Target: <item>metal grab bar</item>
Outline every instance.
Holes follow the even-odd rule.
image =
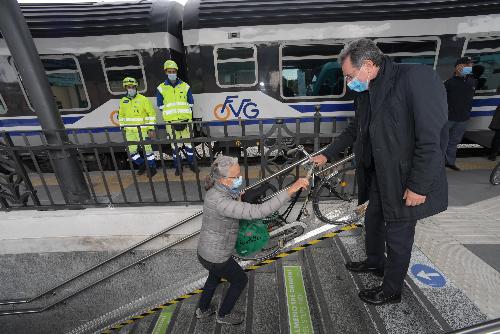
[[[500,318],[499,318],[491,320],[468,327],[452,331],[447,333],[448,334],[496,334],[500,333]]]
[[[30,303],[40,298],[53,292],[57,289],[92,271],[117,258],[154,239],[162,235],[171,230],[176,228],[193,219],[201,215],[204,211],[200,211],[184,219],[173,225],[168,227],[161,231],[155,234],[151,235],[145,239],[133,245],[121,252],[91,267],[81,272],[61,283],[48,289],[33,297],[26,299],[18,299],[4,300],[0,301],[0,305],[6,305],[23,304]]]

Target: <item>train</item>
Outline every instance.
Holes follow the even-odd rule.
[[[317,110],[321,115],[335,117],[339,126],[332,129],[330,121],[322,124],[320,132],[339,131],[353,114],[354,93],[348,90],[336,56],[350,40],[363,37],[373,39],[382,51],[398,63],[418,63],[432,66],[444,81],[452,75],[455,60],[462,56],[471,56],[475,63],[473,73],[479,80],[467,131],[485,131],[500,99],[496,91],[500,84],[500,2],[471,0],[387,1],[319,1],[302,0],[280,1],[232,0],[226,1],[188,0],[185,6],[170,0],[57,4],[51,3],[20,5],[33,37],[66,128],[73,129],[108,127],[111,132],[119,132],[117,113],[119,99],[125,92],[121,85],[122,77],[131,76],[139,80],[139,91],[150,98],[155,106],[156,86],[166,79],[161,65],[167,59],[174,59],[180,66],[180,78],[190,84],[194,97],[193,118],[210,123],[212,135],[222,133],[224,124],[232,135],[241,133],[241,120],[250,124],[245,133],[252,133],[252,125],[262,118],[265,125],[278,118],[291,123],[299,116],[303,124],[302,131],[313,131],[313,117]],[[0,41],[0,131],[8,131],[14,135],[40,129],[39,123],[25,91],[14,62],[2,37]],[[162,124],[160,111],[156,122]]]

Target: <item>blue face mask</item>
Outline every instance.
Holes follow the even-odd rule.
[[[472,67],[470,66],[465,66],[467,67],[463,67],[461,73],[462,76],[468,75],[472,73]]]
[[[176,82],[177,80],[177,74],[167,74],[168,80],[172,82]]]
[[[233,183],[231,187],[232,190],[236,190],[240,188],[243,182],[242,176],[241,176],[238,178],[233,179]]]
[[[361,82],[358,78],[354,78],[346,85],[352,90],[358,92],[362,92],[367,90],[368,88],[368,81],[366,82]]]

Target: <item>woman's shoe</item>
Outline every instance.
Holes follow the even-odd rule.
[[[217,314],[216,321],[218,323],[223,324],[238,325],[244,322],[244,314],[242,314],[238,312],[234,312],[221,317]]]
[[[195,312],[196,314],[196,318],[199,319],[205,319],[216,313],[216,309],[215,307],[211,305],[206,311],[203,311],[199,308],[197,308]]]

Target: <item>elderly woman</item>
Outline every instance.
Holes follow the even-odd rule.
[[[288,189],[262,204],[258,205],[241,202],[239,189],[242,184],[242,178],[237,158],[219,155],[212,165],[210,173],[205,180],[205,188],[207,192],[205,196],[202,225],[198,247],[198,258],[201,264],[210,272],[203,290],[196,313],[197,319],[206,318],[216,312],[214,307],[210,307],[211,299],[222,277],[231,283],[217,313],[216,319],[217,323],[237,325],[243,322],[243,315],[236,314],[231,312],[240,295],[247,283],[247,277],[244,271],[232,257],[234,250],[238,232],[240,219],[259,219],[270,215],[281,207],[300,189],[308,187],[308,180],[303,178],[298,180]]]

